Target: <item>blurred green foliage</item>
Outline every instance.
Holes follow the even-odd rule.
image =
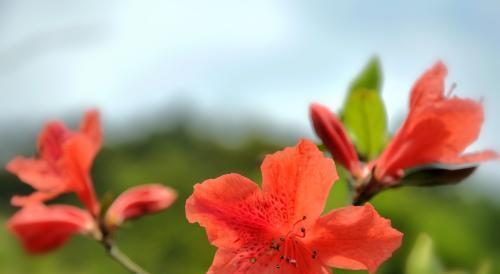
[[[276,144],[257,136],[238,148],[227,148],[211,141],[195,137],[181,126],[143,139],[105,147],[99,155],[92,170],[97,193],[103,196],[108,190],[117,194],[134,185],[151,182],[160,182],[178,189],[179,198],[172,208],[164,212],[128,223],[118,234],[118,244],[124,252],[154,274],[204,274],[210,265],[215,249],[208,244],[204,230],[197,225],[187,224],[184,213],[184,202],[192,190],[193,184],[231,172],[240,173],[260,183],[260,164],[265,154],[274,152],[289,144]],[[463,193],[452,187],[410,188],[385,191],[373,201],[380,214],[392,220],[394,226],[405,233],[403,247],[379,270],[380,274],[399,274],[404,273],[406,259],[417,235],[424,231],[434,239],[434,245],[444,265],[462,269],[475,269],[484,258],[490,258],[492,262],[500,262],[500,209],[491,202],[471,192]],[[109,258],[98,244],[83,237],[75,237],[64,247],[50,254],[35,257],[25,254],[18,242],[1,226],[0,231],[0,274],[11,274],[126,273],[122,268]],[[11,194],[30,191],[12,175],[0,172],[0,219],[3,223],[15,211],[8,204]],[[332,191],[327,210],[346,205],[349,201],[347,186],[344,181],[338,181]],[[55,202],[76,203],[74,195],[68,195]],[[500,273],[499,265],[493,264],[491,273]],[[366,273],[361,271],[336,271],[336,273]]]
[[[471,274],[472,272],[461,270],[445,270],[438,256],[435,251],[433,240],[426,234],[421,234],[417,239],[407,259],[405,274],[423,274],[421,273],[430,274]],[[477,274],[491,274],[491,264],[488,259],[481,264],[476,273]]]
[[[423,234],[418,237],[414,246],[407,259],[406,270],[405,274],[419,274],[423,273],[432,274],[443,274],[443,268],[436,255],[434,251],[434,245],[431,238],[427,234]]]

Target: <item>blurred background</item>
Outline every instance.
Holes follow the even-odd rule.
[[[455,94],[482,100],[487,115],[481,136],[471,149],[490,148],[500,151],[500,107],[500,93],[497,85],[500,68],[500,3],[494,0],[394,1],[264,1],[238,2],[226,0],[202,1],[128,1],[0,0],[0,162],[2,166],[16,154],[34,155],[36,134],[47,120],[59,119],[76,126],[84,110],[95,107],[101,110],[105,132],[105,146],[92,169],[98,194],[118,193],[135,184],[159,181],[178,189],[181,197],[171,210],[128,224],[117,237],[122,249],[153,273],[205,273],[215,250],[209,246],[203,230],[196,225],[188,225],[184,217],[184,200],[192,192],[192,184],[230,172],[239,172],[260,183],[259,165],[264,155],[293,144],[301,137],[316,139],[310,125],[307,108],[311,102],[320,102],[336,109],[342,106],[349,83],[372,55],[380,56],[384,75],[383,90],[391,131],[397,129],[407,111],[408,93],[416,78],[437,60],[443,60],[449,67],[448,86],[457,83]],[[445,268],[475,271],[483,261],[492,261],[493,273],[500,273],[500,201],[499,162],[484,164],[476,174],[458,187],[412,188],[388,191],[375,199],[374,204],[383,216],[393,219],[393,225],[406,233],[403,247],[378,273],[402,274],[408,254],[419,232],[425,232],[433,239],[436,251]],[[0,231],[0,270],[1,274],[126,273],[106,256],[100,245],[76,236],[68,245],[48,255],[35,257],[26,255],[2,224]],[[15,210],[8,204],[12,194],[30,191],[13,176],[0,171],[0,222],[4,222]],[[346,183],[340,181],[335,187],[329,209],[348,203]],[[60,198],[66,202],[74,202],[74,196]]]

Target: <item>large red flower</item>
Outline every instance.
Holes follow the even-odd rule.
[[[33,202],[43,202],[54,198],[63,193],[75,192],[79,198],[92,214],[97,215],[99,211],[99,206],[90,176],[90,169],[94,158],[100,149],[102,138],[99,115],[97,111],[88,111],[85,116],[81,125],[79,131],[71,131],[59,122],[51,122],[45,126],[38,138],[38,156],[31,158],[19,156],[8,163],[6,169],[34,188],[35,192],[28,196],[14,196],[12,200],[13,205],[20,206]]]
[[[217,274],[231,274],[302,273],[321,274],[330,273],[330,267],[354,269],[366,269],[373,274],[380,264],[388,258],[401,245],[402,233],[392,228],[389,221],[379,216],[371,205],[346,207],[321,216],[330,189],[334,182],[338,178],[334,163],[331,159],[325,158],[311,141],[302,141],[295,147],[286,149],[266,157],[262,165],[263,182],[261,190],[254,182],[237,174],[230,174],[195,185],[193,194],[186,201],[186,216],[191,223],[197,222],[206,229],[210,243],[219,248],[208,273]]]
[[[404,169],[435,163],[450,164],[478,162],[492,159],[499,156],[492,151],[485,151],[468,154],[463,153],[466,148],[477,139],[484,119],[483,109],[481,103],[468,99],[464,99],[453,96],[445,96],[445,90],[444,79],[447,73],[447,68],[439,61],[418,80],[411,91],[410,100],[410,108],[408,116],[388,146],[380,156],[376,163],[375,175],[378,180],[389,181],[400,176]]]

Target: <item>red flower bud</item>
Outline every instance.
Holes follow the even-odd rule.
[[[176,192],[172,189],[159,184],[151,184],[149,185],[144,185],[131,188],[119,196],[112,204],[107,211],[105,220],[107,225],[110,227],[115,227],[120,225],[126,220],[140,217],[145,214],[158,212],[167,208],[174,202],[177,197]]]
[[[336,162],[348,169],[351,174],[356,175],[361,175],[361,166],[355,149],[353,145],[350,141],[346,131],[337,116],[327,108],[319,104],[311,104],[310,111],[314,128],[317,134],[332,155]]]

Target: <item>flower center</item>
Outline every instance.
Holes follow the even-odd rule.
[[[316,259],[318,255],[318,251],[314,249],[312,251],[303,244],[302,241],[306,236],[306,228],[299,225],[306,219],[306,215],[303,218],[294,223],[291,230],[285,235],[280,236],[278,239],[273,240],[269,248],[277,251],[279,256],[279,263],[274,266],[277,268],[281,268],[283,263],[284,264],[294,267],[299,267],[300,264],[306,265],[309,258]]]

